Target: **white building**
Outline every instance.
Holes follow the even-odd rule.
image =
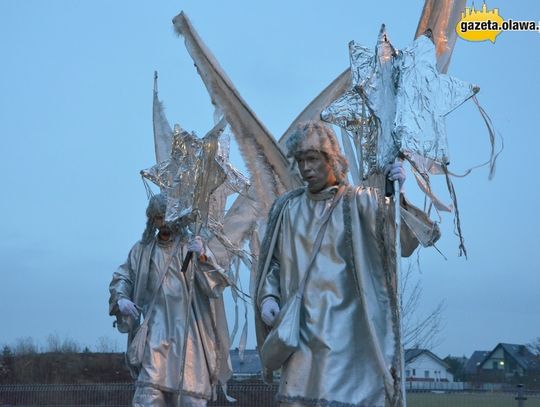
[[[428,350],[422,349],[409,349],[405,351],[405,373],[407,381],[447,382],[453,382],[454,380],[453,375],[448,371],[449,365],[437,356]]]

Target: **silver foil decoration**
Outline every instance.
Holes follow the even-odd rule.
[[[218,151],[216,155],[216,161],[226,175],[225,182],[216,189],[210,196],[210,206],[209,213],[213,221],[219,224],[223,224],[225,218],[227,199],[232,194],[237,193],[241,194],[245,192],[247,188],[250,184],[248,179],[229,162],[229,157],[231,133],[230,126],[227,124],[222,134],[220,135],[218,145]]]
[[[229,195],[233,193],[243,193],[250,184],[249,179],[245,176],[229,162],[230,144],[231,136],[232,132],[230,126],[228,123],[219,139],[219,146],[216,160],[226,174],[225,186],[229,189]]]
[[[248,184],[247,179],[228,162],[228,142],[227,137],[223,138],[223,147],[218,143],[227,123],[222,119],[204,138],[200,139],[193,133],[188,133],[176,125],[173,134],[170,158],[146,170],[141,171],[142,175],[156,184],[167,197],[166,222],[174,222],[187,216],[194,220],[193,215],[199,215],[202,225],[207,223],[210,212],[214,213],[215,217],[219,217],[219,212],[224,210],[225,204],[224,199],[212,197],[213,193],[218,191],[222,184],[228,188],[225,197],[234,192],[242,192]]]
[[[397,147],[392,136],[392,130],[395,113],[396,82],[394,64],[396,51],[388,39],[384,24],[379,33],[378,41],[375,50],[359,45],[352,40],[349,44],[352,86],[342,97],[338,99],[322,112],[321,116],[323,120],[337,125],[349,131],[352,135],[359,163],[360,179],[367,179],[372,173],[379,172],[397,156]]]
[[[412,46],[403,50],[398,59],[398,65],[399,79],[396,102],[396,113],[394,127],[394,137],[402,152],[410,159],[414,161],[422,171],[435,173],[440,172],[437,163],[449,165],[449,158],[448,145],[444,117],[478,92],[479,88],[451,76],[439,73],[436,66],[435,46],[427,36],[421,36],[413,42]],[[427,159],[421,161],[420,157]]]
[[[435,48],[431,40],[425,36],[421,36],[408,48],[401,52],[394,49],[388,38],[383,24],[379,34],[378,43],[374,52],[353,42],[349,44],[352,84],[349,90],[322,112],[321,116],[323,120],[339,126],[349,131],[353,138],[359,163],[360,178],[367,179],[370,175],[381,171],[401,153],[414,163],[421,172],[440,172],[440,164],[448,164],[448,152],[444,120],[444,116],[475,94],[478,88],[449,76],[437,73]]]
[[[181,130],[179,126],[175,125],[172,141],[172,146],[170,158],[147,170],[141,172],[144,177],[149,179],[160,187],[161,191],[166,194],[167,200],[167,206],[165,218],[166,222],[172,222],[188,215],[191,215],[196,205],[195,198],[195,191],[200,174],[202,170],[204,149],[204,142],[195,135]],[[213,138],[217,141],[217,137]]]

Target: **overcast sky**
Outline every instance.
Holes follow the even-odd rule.
[[[386,24],[390,39],[398,49],[411,44],[424,1],[246,1],[67,1],[0,1],[0,160],[3,170],[0,206],[0,306],[2,313],[0,344],[14,344],[17,338],[32,337],[41,344],[50,333],[94,348],[100,337],[107,337],[122,350],[126,339],[112,328],[107,306],[109,278],[144,230],[147,197],[138,171],[154,164],[152,125],[153,70],[159,70],[159,89],[170,122],[203,135],[212,126],[212,110],[207,93],[182,42],[173,32],[171,19],[183,9],[247,102],[277,139],[301,110],[349,64],[347,43],[351,40],[374,47],[381,22]],[[441,216],[442,238],[438,246],[448,260],[432,249],[420,252],[422,295],[420,314],[428,312],[444,299],[446,305],[441,343],[433,350],[442,357],[449,354],[469,356],[475,350],[490,350],[499,342],[526,343],[540,336],[539,189],[537,155],[540,148],[538,119],[540,34],[536,32],[501,32],[495,43],[458,40],[448,74],[481,86],[479,99],[505,141],[494,181],[487,181],[488,169],[482,168],[455,182],[469,260],[458,256],[458,241],[453,232],[452,215]],[[469,101],[447,117],[452,171],[459,172],[488,159],[489,152],[488,134],[475,105]],[[540,4],[533,0],[488,0],[488,8],[500,7],[500,15],[506,20],[540,20]],[[407,193],[418,206],[424,202],[411,176],[406,184]],[[249,347],[254,347],[255,340],[250,317]],[[440,196],[449,203],[448,194],[441,187]],[[233,320],[233,308],[228,301],[228,313]],[[237,155],[231,160],[241,165]]]

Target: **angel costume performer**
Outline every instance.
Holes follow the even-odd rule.
[[[280,383],[277,397],[282,406],[385,407],[385,395],[391,399],[396,388],[393,372],[399,365],[395,358],[397,346],[394,327],[396,316],[392,310],[395,305],[395,279],[391,276],[395,266],[393,242],[388,242],[394,223],[390,206],[376,189],[347,186],[345,179],[348,164],[340,152],[334,132],[320,122],[307,122],[288,141],[289,156],[294,156],[307,187],[292,191],[277,199],[270,212],[266,234],[262,244],[257,278],[256,321],[258,348],[261,349],[273,321],[264,318],[270,303],[278,311],[295,294],[307,268],[322,218],[329,209],[339,187],[344,187],[344,192],[327,221],[326,230],[309,272],[301,305],[299,346],[282,366]],[[430,236],[433,242],[439,237],[439,231],[426,215],[403,200],[402,211],[411,214]],[[419,243],[410,228],[403,224],[401,230],[402,256],[410,256]],[[267,380],[270,372],[264,369]]]
[[[133,406],[176,406],[175,401],[179,386],[185,330],[188,336],[182,394],[182,407],[206,406],[206,401],[212,397],[215,385],[226,382],[230,375],[228,355],[229,340],[221,293],[228,284],[222,269],[216,264],[211,253],[203,247],[201,240],[188,243],[187,238],[169,228],[163,222],[167,202],[161,194],[151,198],[147,210],[147,227],[142,239],[133,246],[125,263],[114,273],[110,287],[109,314],[117,316],[118,328],[121,332],[129,332],[128,345],[133,338],[135,329],[139,326],[139,308],[148,320],[148,330],[141,366],[129,366],[133,376],[137,378]],[[205,256],[192,260],[195,274],[191,317],[186,329],[185,319],[188,302],[188,290],[185,273],[181,272],[182,261],[188,249],[200,253],[204,252]],[[146,315],[154,292],[156,292],[151,314]],[[155,235],[156,227],[160,232]],[[166,273],[161,281],[162,273]]]

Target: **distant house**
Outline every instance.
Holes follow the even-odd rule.
[[[240,354],[238,348],[230,351],[230,355],[233,372],[233,377],[240,380],[250,378],[260,377],[261,365],[257,349],[246,349],[243,354],[243,359],[240,358]]]
[[[479,372],[480,366],[486,357],[491,351],[480,351],[478,350],[473,352],[473,353],[466,363],[464,368],[464,372],[466,376],[470,377],[478,374]]]
[[[499,343],[492,351],[488,353],[480,363],[478,367],[478,373],[494,373],[506,376],[504,377],[524,376],[540,374],[540,360],[524,345],[503,343]]]
[[[407,349],[405,352],[405,373],[407,381],[449,382],[454,382],[453,376],[449,371],[449,365],[440,358],[430,351],[425,349]]]

